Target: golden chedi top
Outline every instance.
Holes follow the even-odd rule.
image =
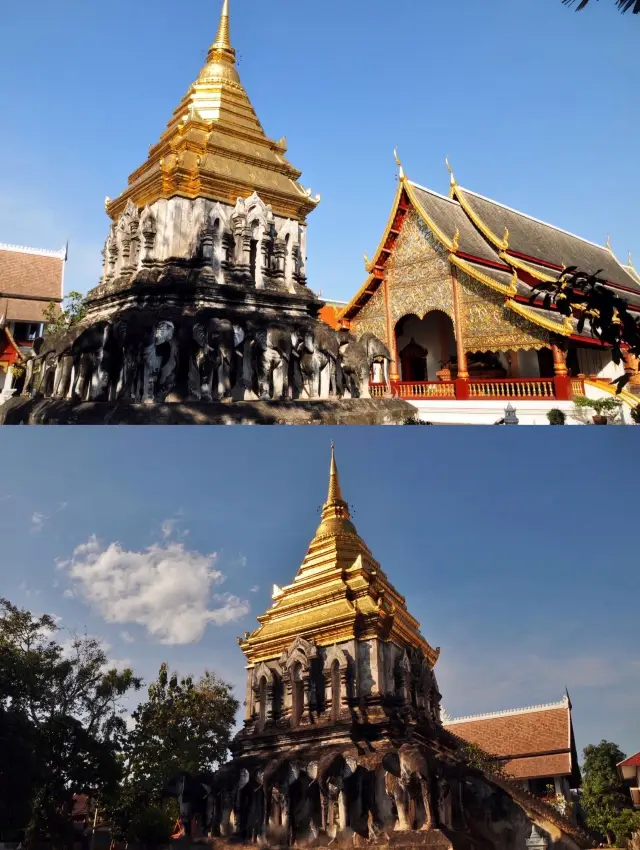
[[[230,38],[229,0],[224,0],[217,35],[209,50],[205,65],[176,110],[159,142],[150,148],[147,161],[130,176],[127,189],[115,200],[107,200],[106,209],[112,220],[118,220],[130,200],[139,208],[160,200],[178,196],[191,199],[202,198],[234,205],[238,197],[246,198],[256,192],[275,214],[301,221],[318,205],[319,197],[315,198],[297,182],[301,174],[285,158],[287,140],[273,141],[266,136],[240,79],[236,66],[236,56]]]
[[[266,613],[258,617],[259,627],[239,642],[250,665],[278,658],[298,635],[321,646],[327,646],[352,640],[362,641],[375,638],[396,643],[400,646],[421,648],[431,664],[435,665],[439,651],[432,648],[420,633],[419,624],[408,611],[405,600],[394,587],[358,533],[351,519],[348,504],[342,496],[334,449],[332,445],[328,495],[322,510],[321,521],[293,583],[283,588],[274,587],[273,604]]]

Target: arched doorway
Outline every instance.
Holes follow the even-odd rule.
[[[429,311],[421,320],[416,314],[409,314],[401,318],[396,325],[395,333],[401,381],[437,381],[437,374],[443,367],[456,359],[456,346],[453,323],[450,317],[441,310]]]

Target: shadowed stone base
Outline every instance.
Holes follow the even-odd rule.
[[[352,848],[376,850],[409,850],[409,848],[424,848],[424,850],[492,850],[491,845],[476,841],[467,834],[436,829],[429,831],[394,831],[391,827],[387,830],[382,830],[374,840],[369,840],[348,830],[331,841],[326,836],[311,840],[301,839],[296,845],[309,850],[352,850]],[[258,845],[231,838],[203,838],[193,842],[199,847],[205,845],[213,850],[239,850],[239,848],[254,848]],[[289,846],[273,841],[266,841],[263,846],[266,850],[290,850]],[[172,840],[172,849],[178,842]]]
[[[405,400],[384,398],[366,399],[321,400],[286,402],[266,401],[222,403],[167,403],[147,405],[123,402],[89,402],[77,403],[53,399],[39,399],[13,398],[0,407],[0,424],[5,425],[188,425],[231,425],[238,424],[273,425],[382,425],[399,424],[415,415],[415,409]]]

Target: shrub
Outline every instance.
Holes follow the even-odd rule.
[[[547,416],[550,425],[564,425],[566,420],[564,412],[558,409],[552,409],[548,411]]]
[[[156,850],[169,844],[172,835],[175,821],[161,808],[152,806],[137,813],[134,817],[130,826],[128,838],[132,842],[138,843],[146,850]]]
[[[640,424],[640,404],[631,409],[631,415],[632,421],[636,424]]]

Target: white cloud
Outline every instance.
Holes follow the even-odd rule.
[[[167,539],[172,536],[177,521],[173,518],[164,520],[161,526],[161,530],[163,538]]]
[[[121,631],[121,637],[123,641],[130,644],[135,642],[135,638],[127,631],[123,631],[122,633]]]
[[[57,563],[59,568],[65,569],[75,588],[109,623],[135,623],[143,626],[151,637],[161,643],[182,645],[200,641],[209,623],[223,625],[245,616],[249,610],[249,603],[229,594],[212,594],[213,588],[225,581],[224,573],[214,567],[217,555],[186,551],[183,543],[169,542],[153,545],[142,551],[128,551],[116,542],[105,546],[93,535],[86,543],[77,547],[70,562]]]
[[[254,585],[250,590],[251,593],[258,593],[260,589],[260,588],[258,585]]]
[[[44,527],[44,523],[50,518],[45,515],[38,512],[34,512],[31,517],[31,529],[32,533],[39,533],[42,529]]]

